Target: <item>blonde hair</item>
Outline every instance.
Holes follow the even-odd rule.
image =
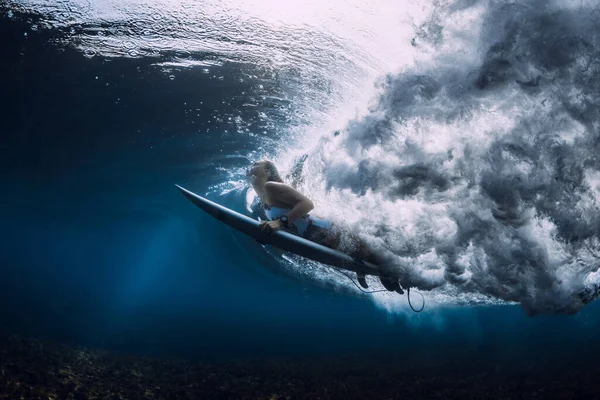
[[[275,165],[272,161],[268,160],[260,160],[252,163],[250,169],[249,167],[248,173],[254,167],[261,165],[263,165],[267,173],[267,182],[272,181],[276,182],[283,183],[283,181]]]
[[[273,181],[281,183],[283,183],[283,181],[275,165],[272,161],[268,160],[264,160],[260,162],[263,163],[268,173],[268,176],[267,181]]]

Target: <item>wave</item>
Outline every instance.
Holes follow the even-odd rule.
[[[348,121],[341,131],[321,137],[306,159],[302,186],[331,216],[361,233],[402,274],[402,285],[426,290],[446,302],[460,294],[474,303],[482,296],[494,301],[519,303],[528,314],[551,313],[575,313],[597,295],[600,261],[599,218],[600,194],[600,53],[599,7],[591,3],[572,8],[567,1],[550,5],[536,0],[523,5],[500,2],[458,2],[440,9],[416,34],[412,45],[421,46],[426,57],[397,73],[387,75],[378,82],[379,93],[365,113]]]

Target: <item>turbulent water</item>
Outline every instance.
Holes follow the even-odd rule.
[[[339,219],[350,220],[402,272],[405,285],[435,291],[450,299],[460,296],[469,302],[481,295],[520,303],[529,313],[578,311],[598,283],[600,173],[599,89],[598,6],[538,3],[470,2],[440,9],[425,26],[428,34],[416,35],[414,43],[433,55],[381,80],[379,94],[367,113],[346,123],[337,137],[324,139],[311,153],[309,192],[327,202],[327,209]]]
[[[199,135],[222,128],[221,149],[205,162],[215,171],[204,191],[218,194],[235,193],[237,204],[246,200],[244,173],[247,162],[272,157],[284,173],[301,168],[298,187],[315,201],[317,213],[356,230],[400,273],[403,286],[419,288],[432,305],[519,303],[528,313],[575,313],[594,298],[600,282],[600,114],[600,8],[592,1],[444,1],[390,4],[382,1],[326,3],[308,1],[290,6],[274,1],[54,1],[9,1],[2,12],[15,19],[27,11],[42,16],[30,22],[30,30],[61,30],[58,45],[77,49],[90,59],[150,59],[168,80],[177,81],[186,71],[198,69],[217,85],[222,81],[235,89],[221,95],[222,104],[164,104],[182,111],[183,118],[197,124],[196,136],[162,138],[161,146],[178,145],[211,148]],[[308,262],[288,257],[280,260],[287,271],[348,292],[360,293],[345,277]],[[404,308],[404,298],[377,292],[371,296],[378,305],[393,312]],[[372,288],[380,288],[375,279],[368,279]],[[157,144],[140,140],[148,149]],[[187,183],[198,181],[188,174]]]

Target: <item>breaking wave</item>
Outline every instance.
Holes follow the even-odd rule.
[[[377,82],[378,94],[366,111],[344,123],[338,131],[312,137],[318,144],[307,150],[301,185],[327,214],[359,231],[388,261],[402,277],[402,285],[431,291],[430,296],[446,303],[458,298],[472,305],[487,297],[490,301],[517,302],[531,315],[542,313],[574,313],[596,296],[599,281],[600,131],[600,8],[592,3],[571,7],[568,2],[533,1],[525,3],[458,1],[437,9],[417,30],[411,44],[421,50],[421,57],[397,73],[389,74]]]

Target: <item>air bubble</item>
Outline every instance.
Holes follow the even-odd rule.
[[[7,14],[8,18],[13,18],[14,15],[12,11],[9,10]]]
[[[95,57],[96,53],[94,50],[91,49],[88,49],[84,50],[84,55],[89,58]]]

